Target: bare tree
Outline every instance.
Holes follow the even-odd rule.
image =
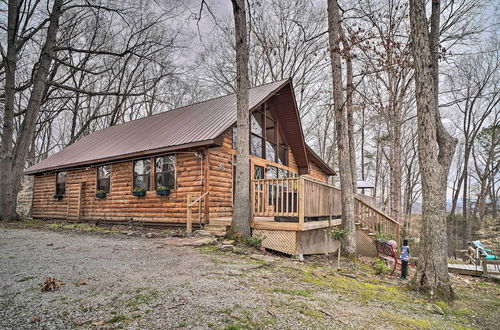
[[[484,225],[484,220],[486,212],[486,200],[488,195],[495,183],[495,179],[500,171],[500,114],[497,113],[494,119],[494,123],[490,126],[483,129],[479,135],[478,140],[472,151],[474,162],[474,167],[478,184],[478,191],[475,206],[473,213],[473,218],[478,228],[476,229],[482,229]],[[491,207],[496,204],[496,199],[490,198]]]
[[[237,149],[235,190],[235,194],[231,230],[238,234],[245,236],[251,236],[250,222],[251,218],[250,198],[249,140],[249,93],[248,58],[249,57],[246,18],[245,0],[232,0],[234,20],[235,24],[236,57],[237,79],[237,124],[236,137],[237,141],[236,145]]]
[[[354,212],[354,199],[353,182],[351,170],[351,155],[349,146],[348,119],[347,109],[345,105],[345,99],[342,82],[342,72],[340,42],[341,36],[341,22],[339,6],[336,0],[328,0],[328,16],[329,48],[331,61],[333,88],[334,112],[336,137],[339,160],[341,191],[342,209],[342,225],[347,231],[344,247],[346,254],[355,256],[357,252],[356,234]]]
[[[465,240],[471,241],[473,233],[473,222],[478,218],[469,216],[468,205],[470,200],[468,183],[470,175],[471,161],[475,158],[471,158],[476,138],[488,122],[492,114],[497,107],[500,101],[498,90],[500,82],[498,72],[500,65],[499,56],[494,50],[499,42],[493,42],[493,51],[491,49],[480,50],[479,54],[475,54],[464,56],[454,63],[446,74],[446,82],[450,91],[444,95],[450,101],[440,106],[444,108],[453,107],[459,115],[452,118],[460,134],[460,139],[463,144],[463,150],[456,155],[459,159],[455,184],[450,215],[451,220],[456,227],[456,213],[459,196],[462,192],[462,214],[466,225]]]
[[[423,200],[422,215],[423,221],[421,230],[420,257],[415,278],[416,282],[416,288],[420,291],[429,293],[433,298],[437,297],[449,300],[454,297],[449,278],[447,264],[447,238],[445,213],[446,201],[447,179],[450,166],[456,144],[456,140],[450,136],[443,126],[441,120],[438,105],[438,50],[440,31],[440,0],[433,0],[429,31],[424,0],[410,0],[410,15],[412,50],[414,60],[418,129],[418,142],[419,162],[422,181],[422,192]]]
[[[94,130],[118,123],[127,119],[134,119],[147,114],[142,105],[149,101],[149,93],[173,75],[169,58],[174,48],[175,35],[163,28],[165,20],[173,21],[171,13],[165,8],[161,10],[151,2],[139,4],[103,2],[98,5],[73,0],[65,2],[53,1],[52,12],[39,1],[25,2],[13,1],[9,3],[8,14],[10,18],[6,25],[0,22],[2,30],[9,31],[5,45],[0,47],[2,58],[0,74],[0,83],[5,91],[0,98],[7,106],[0,112],[2,148],[0,152],[0,204],[0,215],[2,219],[14,219],[19,184],[25,165],[43,158]],[[162,98],[154,93],[155,102],[162,103]]]
[[[49,23],[43,46],[42,47],[34,71],[31,91],[15,146],[14,145],[14,127],[16,83],[16,76],[18,49],[22,47],[24,39],[21,32],[20,11],[21,7],[18,0],[10,0],[8,10],[8,24],[7,53],[1,50],[6,73],[5,90],[5,105],[2,132],[2,148],[0,152],[0,220],[7,221],[17,220],[16,208],[18,191],[25,163],[31,146],[40,107],[45,92],[52,59],[56,46],[56,38],[59,27],[59,22],[62,12],[63,0],[55,0],[48,18]]]

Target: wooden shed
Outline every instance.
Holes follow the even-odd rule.
[[[32,218],[65,219],[69,221],[97,221],[116,223],[127,223],[132,220],[152,224],[185,226],[190,212],[195,226],[227,227],[232,215],[235,157],[234,140],[236,117],[236,94],[231,94],[96,131],[31,167],[25,172],[34,176]],[[337,246],[326,235],[325,228],[340,224],[341,207],[339,190],[328,184],[328,177],[336,173],[305,144],[302,128],[291,81],[283,80],[249,89],[250,119],[250,151],[253,233],[265,235],[264,247],[293,255],[298,254],[333,252]],[[388,217],[370,213],[366,221],[372,230],[399,232],[399,225]],[[372,207],[358,200],[357,209]]]

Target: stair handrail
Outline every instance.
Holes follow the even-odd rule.
[[[186,234],[189,238],[192,234],[192,207],[197,203],[199,203],[198,214],[198,219],[201,223],[201,200],[206,198],[209,194],[209,191],[207,191],[204,193],[195,200],[191,202],[192,196],[191,194],[187,194],[187,213],[186,230]]]
[[[384,213],[377,208],[365,202],[357,196],[355,196],[355,199],[366,206],[370,208],[379,214],[390,220],[392,222],[393,222],[399,226],[401,225],[401,224],[390,216]]]
[[[377,209],[376,207],[372,206],[356,196],[355,197],[356,202],[361,204],[361,205],[370,209],[379,215],[389,221],[392,225],[393,229],[395,229],[395,233],[394,231],[395,236],[394,238],[396,242],[399,242],[400,236],[399,238],[400,232],[399,234],[401,224],[397,221],[388,215]],[[356,214],[357,217],[361,214]]]

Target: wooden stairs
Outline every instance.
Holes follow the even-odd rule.
[[[226,233],[231,223],[231,218],[216,218],[214,219],[210,219],[210,222],[204,226],[202,230],[197,231],[197,235],[202,235],[220,237],[225,236]]]

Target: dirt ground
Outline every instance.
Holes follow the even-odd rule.
[[[221,252],[217,246],[173,246],[177,238],[149,238],[129,236],[119,233],[85,232],[59,230],[53,227],[5,226],[0,227],[0,329],[127,328],[192,329],[293,329],[372,328],[376,329],[423,328],[463,329],[467,328],[498,329],[500,301],[500,285],[468,277],[453,277],[454,287],[458,298],[452,305],[437,301],[430,303],[424,297],[406,289],[406,283],[385,275],[374,275],[373,268],[362,263],[344,263],[339,273],[332,258],[322,257],[306,258],[305,263],[278,256],[256,256],[258,251],[242,247],[231,252]],[[40,289],[45,277],[53,277],[64,283],[56,291],[43,293]]]

